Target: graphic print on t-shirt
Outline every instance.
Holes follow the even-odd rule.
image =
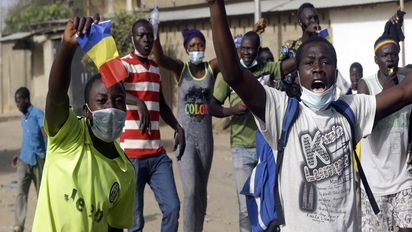
[[[208,104],[210,101],[210,94],[209,89],[202,88],[192,87],[185,96],[184,98],[185,104],[185,113],[193,119],[197,121],[201,121],[207,114],[208,116]]]
[[[299,195],[299,206],[301,211],[305,211],[314,220],[320,222],[327,222],[335,221],[343,209],[335,208],[340,202],[345,201],[346,194],[350,192],[350,181],[352,177],[350,166],[350,145],[349,140],[345,139],[344,130],[341,124],[335,124],[323,132],[317,129],[312,132],[302,132],[299,137],[303,152],[303,163],[301,167],[301,173],[303,177],[303,182],[301,183]]]

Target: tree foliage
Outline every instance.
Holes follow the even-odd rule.
[[[70,12],[66,5],[61,2],[57,2],[49,4],[44,4],[40,1],[35,1],[32,4],[28,3],[23,3],[17,4],[14,8],[9,11],[9,13],[5,19],[6,26],[4,32],[7,33],[12,33],[22,31],[29,31],[29,25],[31,24],[44,22],[52,20],[60,19],[64,19],[69,16]]]

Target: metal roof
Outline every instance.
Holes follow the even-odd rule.
[[[0,38],[0,42],[14,41],[17,40],[24,39],[32,35],[34,33],[30,32],[16,32],[18,33],[14,33]]]
[[[210,17],[209,8],[205,6],[201,7],[175,10],[170,10],[164,11],[160,10],[160,20],[163,21],[188,20],[194,19],[205,18]],[[280,12],[284,11],[297,10],[302,3],[308,2],[308,0],[262,0],[261,3],[261,9],[262,13],[269,12]],[[397,2],[397,0],[318,0],[314,1],[310,1],[315,7],[319,9],[326,8],[334,8],[358,5],[364,5],[380,3],[391,2]],[[249,2],[231,3],[226,4],[226,11],[229,16],[250,14],[254,14],[254,1],[247,1]]]

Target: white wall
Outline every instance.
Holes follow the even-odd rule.
[[[395,13],[398,8],[395,2],[384,4],[335,9],[331,9],[330,14],[331,26],[333,43],[337,53],[338,59],[338,67],[345,78],[349,79],[349,67],[354,62],[359,62],[363,66],[364,76],[370,75],[376,72],[378,68],[374,61],[374,54],[373,45],[377,38],[382,35],[386,21]],[[405,33],[405,43],[406,53],[406,64],[412,63],[412,53],[410,52],[412,48],[412,2],[407,2],[405,5],[406,14],[404,23]],[[401,67],[401,57],[399,65]]]

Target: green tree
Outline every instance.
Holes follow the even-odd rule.
[[[24,2],[21,2],[14,7],[14,8],[10,10],[8,15],[5,20],[6,27],[5,28],[4,33],[12,33],[22,31],[28,31],[30,30],[29,26],[32,24],[44,22],[52,20],[60,19],[64,19],[68,17],[70,13],[69,9],[66,6],[63,2],[57,1],[53,3],[49,4],[44,4],[48,1],[28,1]]]

